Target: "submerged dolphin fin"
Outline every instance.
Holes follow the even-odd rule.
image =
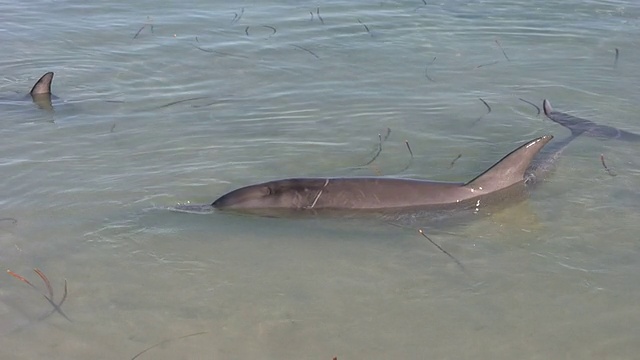
[[[567,128],[571,131],[573,136],[578,136],[588,130],[588,128],[593,126],[597,126],[596,124],[588,120],[580,118],[564,113],[554,111],[550,103],[547,99],[543,99],[543,109],[544,113],[548,118],[557,123]]]
[[[51,94],[51,87],[54,74],[53,72],[47,72],[37,81],[33,87],[30,92],[31,95]]]
[[[553,121],[567,128],[572,132],[572,136],[576,137],[582,134],[593,137],[615,139],[634,142],[640,142],[640,135],[605,125],[600,125],[590,120],[570,115],[562,112],[554,111],[550,103],[547,99],[543,99],[543,108],[546,116]]]
[[[552,135],[546,135],[530,141],[526,143],[514,150],[484,172],[464,185],[465,187],[469,187],[480,190],[484,192],[492,192],[524,181],[527,170],[535,157],[540,151],[553,137]]]

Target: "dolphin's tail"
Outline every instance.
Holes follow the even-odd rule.
[[[573,116],[562,112],[554,111],[549,101],[545,99],[543,103],[544,112],[547,117],[553,121],[571,130],[572,136],[576,137],[582,134],[588,136],[606,139],[615,139],[634,142],[640,142],[640,134],[633,133],[615,128],[610,126],[600,125],[592,121],[586,119]]]
[[[544,113],[548,118],[557,123],[567,128],[572,132],[572,136],[577,137],[583,133],[591,127],[596,124],[588,120],[580,118],[567,114],[560,112],[554,111],[552,105],[547,99],[543,99],[543,107]]]
[[[33,87],[30,92],[31,95],[51,94],[51,87],[54,74],[53,72],[47,72],[37,81]]]

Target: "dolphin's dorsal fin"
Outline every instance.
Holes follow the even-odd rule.
[[[526,143],[514,150],[484,172],[463,186],[486,192],[490,192],[513,185],[524,180],[525,173],[534,158],[540,151],[553,137],[552,135],[546,135],[530,141]]]
[[[553,109],[550,103],[547,99],[544,99],[543,102],[543,109],[546,116],[549,117],[550,115],[553,111]]]
[[[53,72],[48,72],[42,76],[35,84],[29,93],[32,95],[47,94],[51,94],[51,86],[54,74]]]

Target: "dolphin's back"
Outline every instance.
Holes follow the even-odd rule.
[[[529,142],[514,150],[484,172],[472,180],[466,183],[454,183],[438,182],[410,179],[375,177],[371,178],[344,178],[328,179],[314,207],[373,209],[411,208],[432,207],[460,204],[462,202],[473,200],[524,182],[525,174],[533,159],[545,145],[551,140],[553,136],[547,135]]]
[[[327,185],[317,189],[317,193],[312,194],[311,198],[303,204],[302,208],[324,209],[352,209],[369,210],[392,209],[411,207],[435,206],[450,203],[452,198],[461,199],[469,197],[469,189],[465,188],[463,183],[445,183],[422,180],[378,177],[370,177],[366,178],[332,178],[326,179]],[[315,196],[321,192],[316,201]]]

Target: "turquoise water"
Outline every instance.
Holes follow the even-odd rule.
[[[39,291],[5,274],[0,282],[0,358],[127,359],[164,340],[171,340],[140,355],[138,359],[427,358],[634,358],[638,352],[640,223],[640,165],[637,144],[583,137],[571,143],[555,172],[525,203],[487,218],[442,229],[427,229],[433,239],[464,264],[466,272],[414,230],[366,220],[316,219],[269,219],[217,213],[202,215],[175,213],[167,209],[179,203],[207,203],[238,186],[290,176],[393,175],[451,181],[468,181],[524,141],[549,133],[563,139],[569,131],[545,119],[519,97],[539,104],[549,98],[557,110],[638,133],[640,6],[632,1],[568,1],[544,7],[535,2],[478,1],[278,2],[126,2],[33,1],[0,3],[0,110],[2,114],[0,216],[18,220],[0,222],[0,266],[27,277]],[[55,71],[53,91],[61,100],[52,114],[20,99],[45,71]],[[72,323],[56,313],[42,320],[52,307],[38,292],[46,289],[32,268],[40,268],[50,277],[57,303],[68,280],[68,297],[61,307]],[[392,130],[379,157],[367,167],[354,169],[370,160],[388,127]],[[607,175],[600,162],[601,153],[618,176]],[[407,139],[415,156],[407,170]]]

